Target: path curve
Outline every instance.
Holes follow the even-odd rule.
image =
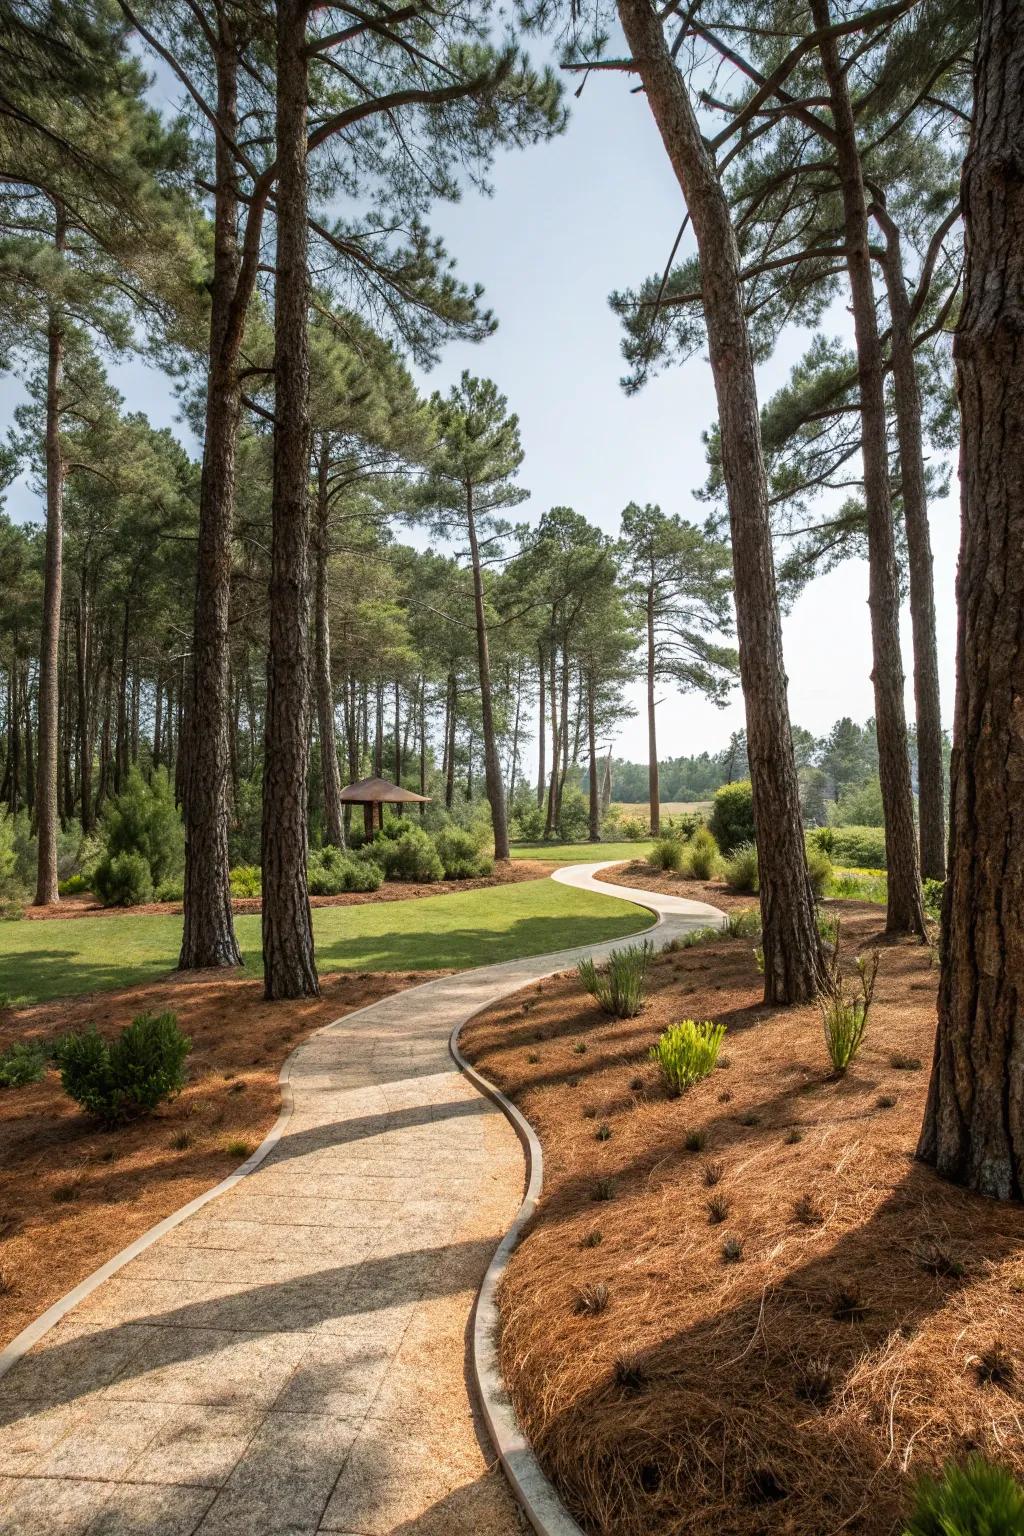
[[[604,955],[618,940],[480,968],[413,987],[330,1024],[299,1046],[283,1067],[284,1103],[278,1124],[242,1170],[134,1243],[13,1341],[0,1359],[0,1536],[400,1536],[513,1536],[521,1524],[471,1399],[466,1368],[493,1336],[493,1292],[501,1269],[540,1189],[540,1160],[514,1110],[481,1080],[460,1071],[447,1046],[470,1017],[511,992],[574,964],[584,954]],[[491,1362],[481,1381],[486,1419],[536,1528],[554,1533],[565,1514],[516,1433]],[[552,878],[644,906],[656,914],[658,942],[725,919],[713,906],[592,880],[606,862],[560,869]],[[527,1147],[529,1187],[522,1207],[522,1153],[517,1134]],[[474,1331],[469,1324],[482,1276],[485,1282]]]

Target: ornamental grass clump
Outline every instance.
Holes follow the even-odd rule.
[[[913,1509],[903,1528],[902,1536],[1020,1536],[1024,1529],[1024,1489],[1008,1471],[978,1456],[972,1456],[962,1466],[948,1465],[940,1481],[924,1476],[916,1487]]]
[[[594,996],[603,1011],[620,1018],[634,1017],[643,1009],[646,996],[647,974],[653,954],[653,946],[648,940],[643,943],[612,951],[605,966],[598,968],[589,957],[578,964],[579,979],[587,992]]]
[[[721,860],[718,844],[714,835],[709,828],[702,826],[694,834],[685,850],[685,870],[692,878],[706,881],[712,879],[718,871]]]
[[[683,868],[684,852],[684,845],[677,837],[666,835],[660,837],[654,844],[648,856],[648,862],[653,869],[665,872],[678,872]]]
[[[726,1031],[726,1026],[709,1021],[697,1022],[691,1019],[685,1019],[669,1027],[651,1049],[651,1057],[658,1062],[666,1086],[671,1096],[677,1096],[710,1074],[715,1068],[720,1047]]]
[[[844,1073],[858,1052],[866,1030],[880,962],[880,953],[876,948],[868,957],[860,956],[855,958],[860,992],[851,994],[847,992],[840,961],[840,932],[837,924],[834,942],[826,960],[825,981],[818,995],[826,1046],[834,1072],[838,1074]]]

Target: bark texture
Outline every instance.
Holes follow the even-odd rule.
[[[685,83],[671,57],[660,20],[649,0],[618,0],[619,17],[661,136],[687,205],[698,244],[704,308],[720,421],[724,474],[730,515],[741,682],[745,701],[754,815],[759,857],[766,1002],[802,1002],[814,996],[820,983],[822,955],[806,863],[789,714],[754,371],[740,289],[738,255],[726,198],[701,135]]]
[[[903,694],[904,686],[899,627],[899,587],[890,492],[883,359],[877,324],[867,209],[854,117],[846,78],[834,36],[826,35],[832,20],[828,0],[810,0],[816,30],[826,33],[818,46],[830,97],[843,208],[847,266],[854,316],[862,429],[862,452],[868,534],[869,596],[873,661],[873,682],[888,875],[887,930],[924,934],[925,929]]]
[[[331,667],[328,561],[329,551],[329,513],[326,482],[327,466],[325,453],[321,458],[318,491],[315,551],[315,667],[316,695],[326,838],[331,846],[345,848],[344,818],[338,758]]]
[[[485,787],[491,810],[495,860],[506,860],[510,857],[505,797],[494,723],[491,674],[481,565],[471,490],[467,489],[467,522],[472,564],[475,618],[481,698],[481,715],[484,743]]]
[[[648,587],[646,603],[647,685],[648,738],[649,744],[649,808],[650,830],[656,837],[660,832],[660,785],[656,725],[656,651],[654,609],[654,585]]]
[[[967,250],[964,304],[954,346],[962,426],[961,467],[962,532],[958,581],[957,685],[951,784],[951,830],[937,1036],[930,1088],[918,1154],[946,1176],[984,1194],[1002,1199],[1024,1197],[1024,560],[1024,80],[1024,7],[1019,0],[983,0],[975,69],[975,115],[962,184]]]
[[[304,50],[306,6],[298,0],[281,0],[277,12],[277,150],[278,174],[275,300],[275,405],[270,598],[262,836],[262,926],[265,996],[270,1000],[319,994],[307,881],[307,800],[310,709],[309,475],[311,434],[309,416],[307,175],[306,136],[308,61]]]

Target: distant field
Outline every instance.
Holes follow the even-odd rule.
[[[603,842],[597,843],[583,842],[567,844],[551,843],[518,843],[512,845],[510,852],[513,859],[533,859],[559,863],[581,863],[612,860],[618,862],[645,857],[653,845],[649,839],[628,842]]]
[[[712,804],[711,800],[685,802],[665,801],[661,802],[661,816],[681,813],[704,812],[710,810]],[[610,809],[625,817],[637,817],[649,821],[649,802],[635,803],[612,801]]]

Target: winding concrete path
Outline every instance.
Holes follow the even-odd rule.
[[[461,1074],[448,1051],[450,1032],[486,1005],[611,944],[603,944],[476,969],[409,989],[329,1025],[299,1047],[286,1065],[283,1117],[244,1172],[158,1228],[86,1283],[0,1355],[0,1533],[4,1536],[377,1536],[513,1536],[523,1523],[481,1428],[466,1375],[470,1317],[481,1280],[523,1197],[523,1155],[515,1133],[502,1112]],[[554,879],[647,906],[660,917],[657,942],[722,919],[714,907],[594,881],[595,864],[559,870]]]

